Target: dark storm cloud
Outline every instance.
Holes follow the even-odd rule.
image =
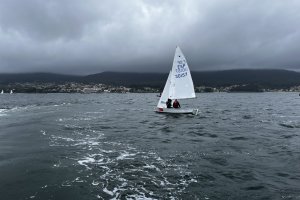
[[[176,0],[159,1],[141,0],[116,1],[110,0],[88,0],[84,1],[76,0],[28,0],[24,1],[12,0],[1,0],[0,7],[0,72],[19,72],[42,71],[68,73],[86,74],[104,71],[156,71],[165,72],[170,69],[176,44],[181,47],[187,58],[192,70],[205,70],[239,68],[277,68],[300,69],[300,58],[298,54],[300,50],[300,30],[299,26],[300,16],[300,2],[296,0],[252,0],[248,1],[236,0],[193,0],[182,1]]]

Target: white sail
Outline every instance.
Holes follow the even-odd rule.
[[[169,97],[169,90],[171,82],[171,75],[172,73],[171,70],[168,76],[168,78],[164,87],[164,89],[162,93],[158,103],[157,106],[159,108],[166,108],[167,106],[166,107],[166,102]]]
[[[196,98],[195,94],[194,87],[189,68],[186,61],[184,56],[178,46],[175,52],[175,54],[172,69],[170,72],[162,94],[159,101],[157,105],[158,109],[155,111],[161,113],[184,114],[192,114],[197,115],[200,110],[196,109],[168,108],[167,107],[166,103],[168,99],[179,99]]]
[[[2,89],[1,94],[4,94],[4,91]]]
[[[13,94],[13,90],[10,90],[10,94]]]
[[[196,97],[194,89],[194,86],[189,68],[185,58],[179,47],[177,47],[175,53],[173,64],[171,72],[171,82],[169,92],[169,98],[172,99],[181,99],[194,98]]]

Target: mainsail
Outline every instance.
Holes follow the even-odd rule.
[[[169,98],[172,99],[181,99],[194,98],[196,97],[194,89],[194,86],[189,68],[185,58],[179,47],[177,47],[175,53],[173,64],[171,72],[171,82],[169,92]]]

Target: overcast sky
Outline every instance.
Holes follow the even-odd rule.
[[[272,68],[300,70],[300,0],[172,0],[159,1],[155,0],[0,0],[0,72],[50,72],[76,74],[88,74],[106,71],[167,72],[171,69],[176,44],[180,46],[187,60],[192,71],[209,70],[217,70],[243,68]]]

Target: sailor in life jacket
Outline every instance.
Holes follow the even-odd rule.
[[[181,107],[178,101],[177,100],[176,98],[173,103],[173,108],[180,108]]]

